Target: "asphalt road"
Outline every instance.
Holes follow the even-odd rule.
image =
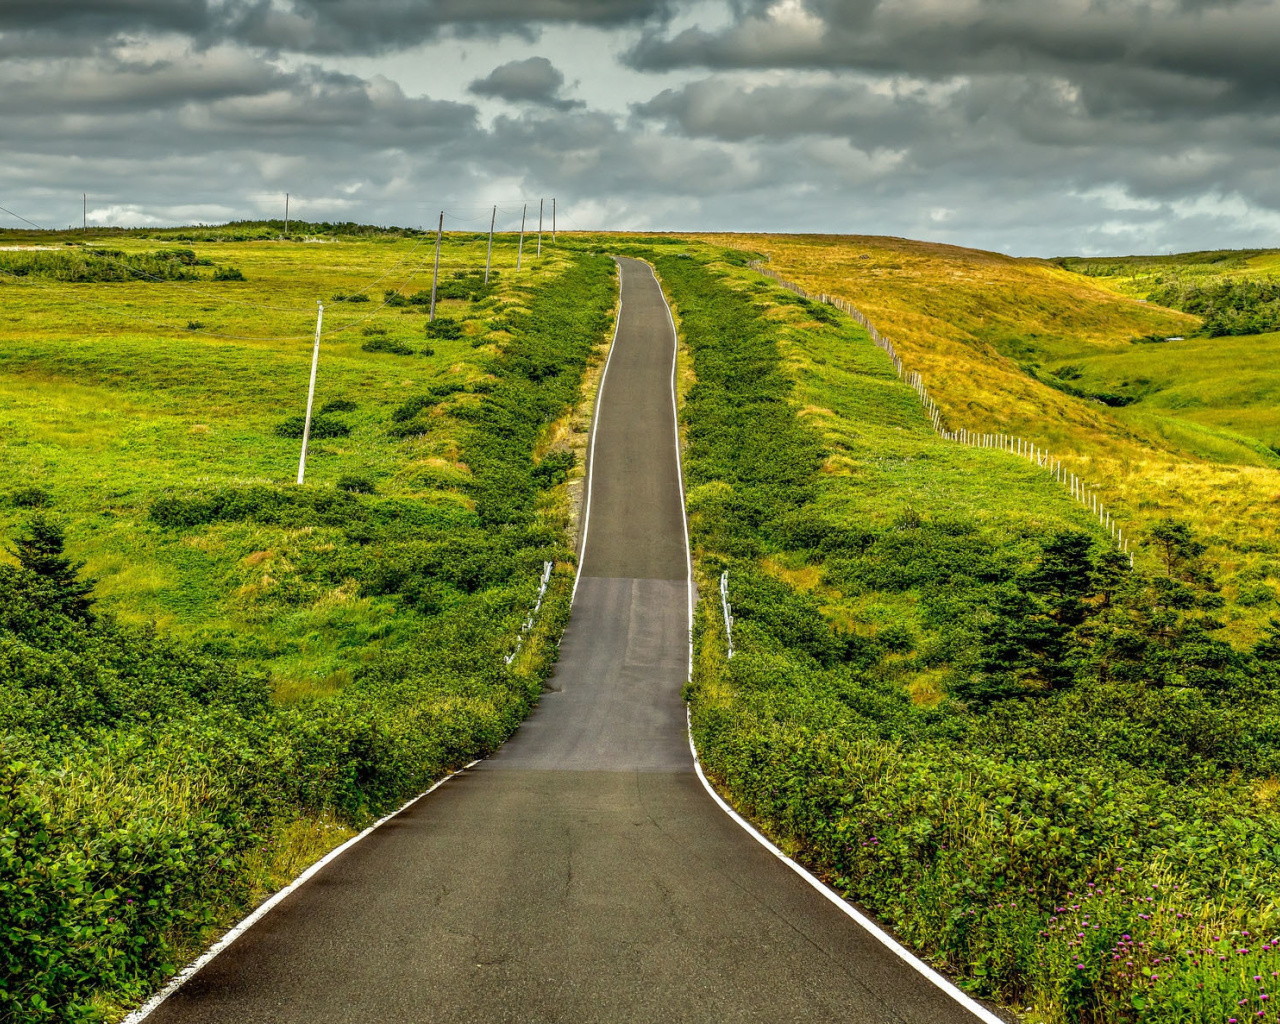
[[[688,582],[670,383],[674,342],[661,293],[647,264],[622,259],[622,318],[598,406],[590,514],[574,611],[552,686],[531,718],[497,755],[446,784],[333,861],[253,926],[150,1015],[153,1024],[302,1024],[576,1022],[972,1022],[974,1017],[879,943],[749,836],[714,803],[694,773],[680,692],[688,665]]]

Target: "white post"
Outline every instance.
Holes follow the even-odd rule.
[[[541,241],[543,225],[543,210],[544,200],[540,198],[539,207],[539,220],[537,240],[537,256],[540,257],[541,253]]]
[[[527,215],[527,203],[523,207],[522,220],[518,249],[516,273],[519,273],[521,266],[523,241],[525,230],[525,226]]]
[[[297,484],[301,485],[304,481],[306,459],[308,447],[318,363],[323,313],[323,304],[317,300],[318,310],[306,413],[297,480]]]
[[[435,252],[432,289],[429,316],[429,322],[434,322],[436,302],[440,255],[443,220],[443,211],[441,211],[439,218]]]
[[[289,208],[290,194],[286,191],[285,217],[284,220],[284,233],[287,237],[289,228]]]
[[[495,204],[491,217],[491,225],[489,234],[488,247],[486,261],[485,279],[484,279],[486,286],[489,282],[492,252],[494,228],[496,220],[496,206]]]

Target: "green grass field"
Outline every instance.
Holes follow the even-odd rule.
[[[326,305],[315,409],[340,400],[355,406],[334,417],[351,428],[349,436],[312,441],[307,477],[309,485],[332,489],[344,477],[366,478],[383,498],[465,509],[468,467],[459,461],[460,421],[438,409],[423,433],[405,440],[387,434],[390,414],[416,392],[441,382],[473,384],[508,335],[500,327],[505,313],[524,310],[528,290],[565,269],[562,253],[524,260],[522,277],[514,276],[515,246],[505,238],[494,249],[499,288],[484,302],[441,300],[437,315],[461,322],[461,338],[427,338],[424,306],[383,307],[385,290],[409,295],[430,289],[434,238],[387,235],[294,242],[191,243],[200,257],[240,268],[246,281],[63,283],[0,276],[5,342],[0,358],[0,452],[9,473],[5,492],[40,487],[67,525],[70,553],[85,560],[103,605],[128,622],[150,623],[185,637],[225,644],[270,669],[282,694],[330,689],[380,647],[402,641],[413,620],[394,601],[361,595],[344,586],[318,587],[299,571],[342,540],[339,527],[293,528],[246,522],[218,523],[178,535],[151,522],[148,509],[159,496],[208,486],[288,483],[296,477],[300,442],[275,433],[280,423],[305,411],[317,299]],[[443,249],[442,276],[484,268],[485,238],[449,236]],[[150,252],[173,241],[128,237],[104,243],[127,252]],[[366,352],[361,346],[378,339],[401,342],[413,355]],[[24,512],[8,501],[2,526],[10,530]],[[367,303],[333,302],[333,294],[368,294]],[[31,236],[4,236],[0,244],[21,245]],[[453,406],[476,400],[459,394]]]

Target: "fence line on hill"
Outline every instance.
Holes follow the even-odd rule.
[[[863,313],[845,299],[824,293],[813,294],[758,261],[750,261],[750,268],[773,279],[784,288],[804,298],[831,306],[845,313],[866,329],[873,342],[889,356],[900,379],[915,391],[935,431],[941,438],[974,447],[999,450],[1023,458],[1046,470],[1057,483],[1067,490],[1070,496],[1095,516],[1118,550],[1129,556],[1131,567],[1134,562],[1133,546],[1110,509],[1102,502],[1097,491],[1081,477],[1064,466],[1062,460],[1034,441],[1006,433],[973,431],[962,427],[948,428],[940,407],[930,394],[920,373],[907,368],[890,339],[884,336]]]

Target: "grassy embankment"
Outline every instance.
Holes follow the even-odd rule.
[[[5,236],[4,245],[55,244],[57,250],[0,251],[0,264],[37,271],[0,281],[5,343],[0,358],[0,441],[6,473],[2,527],[12,541],[42,519],[66,530],[66,551],[95,581],[96,604],[86,616],[72,598],[55,553],[0,569],[0,733],[4,743],[0,840],[0,995],[6,1020],[98,1019],[141,997],[223,924],[316,856],[449,769],[494,748],[536,701],[568,611],[574,450],[582,446],[581,383],[603,352],[615,291],[612,262],[598,255],[547,251],[514,276],[514,245],[497,246],[495,288],[482,288],[483,237],[447,237],[442,276],[450,285],[431,330],[418,292],[430,287],[431,240],[374,231],[275,241],[244,227],[198,233],[115,233],[108,257],[68,253],[76,236]],[[316,404],[320,411],[304,486],[296,487],[296,419],[304,412],[316,298],[327,304]],[[511,665],[506,665],[547,558],[558,563],[540,622]],[[194,257],[138,257],[178,246],[194,249]],[[156,275],[157,258],[183,268]],[[126,266],[130,281],[100,281]]]
[[[1047,261],[1018,259],[950,246],[876,237],[713,236],[712,240],[760,251],[772,268],[810,291],[841,295],[860,309],[893,341],[909,367],[922,373],[949,426],[1021,435],[1045,445],[1100,493],[1134,533],[1168,515],[1191,522],[1221,566],[1228,636],[1249,643],[1277,608],[1273,597],[1280,586],[1276,508],[1280,507],[1280,423],[1275,412],[1280,376],[1276,335],[1209,339],[1198,336],[1200,318],[1133,298],[1154,288],[1154,279],[1087,277]],[[1275,254],[1251,257],[1249,273],[1265,273]],[[1187,340],[1155,343],[1151,339],[1178,336]]]
[[[860,329],[825,307],[808,305],[741,267],[658,252],[656,260],[691,358],[682,417],[687,435],[688,497],[701,593],[715,595],[717,574],[729,569],[737,655],[727,662],[719,603],[704,599],[696,627],[696,669],[690,693],[698,749],[717,784],[774,838],[980,993],[1011,1003],[1033,1021],[1219,1021],[1264,1012],[1280,959],[1274,944],[1280,835],[1274,776],[1280,768],[1280,643],[1235,650],[1220,641],[1210,566],[1191,543],[1174,538],[1168,575],[1114,557],[1092,521],[1039,471],[1008,455],[953,445],[934,435],[914,396]]]

